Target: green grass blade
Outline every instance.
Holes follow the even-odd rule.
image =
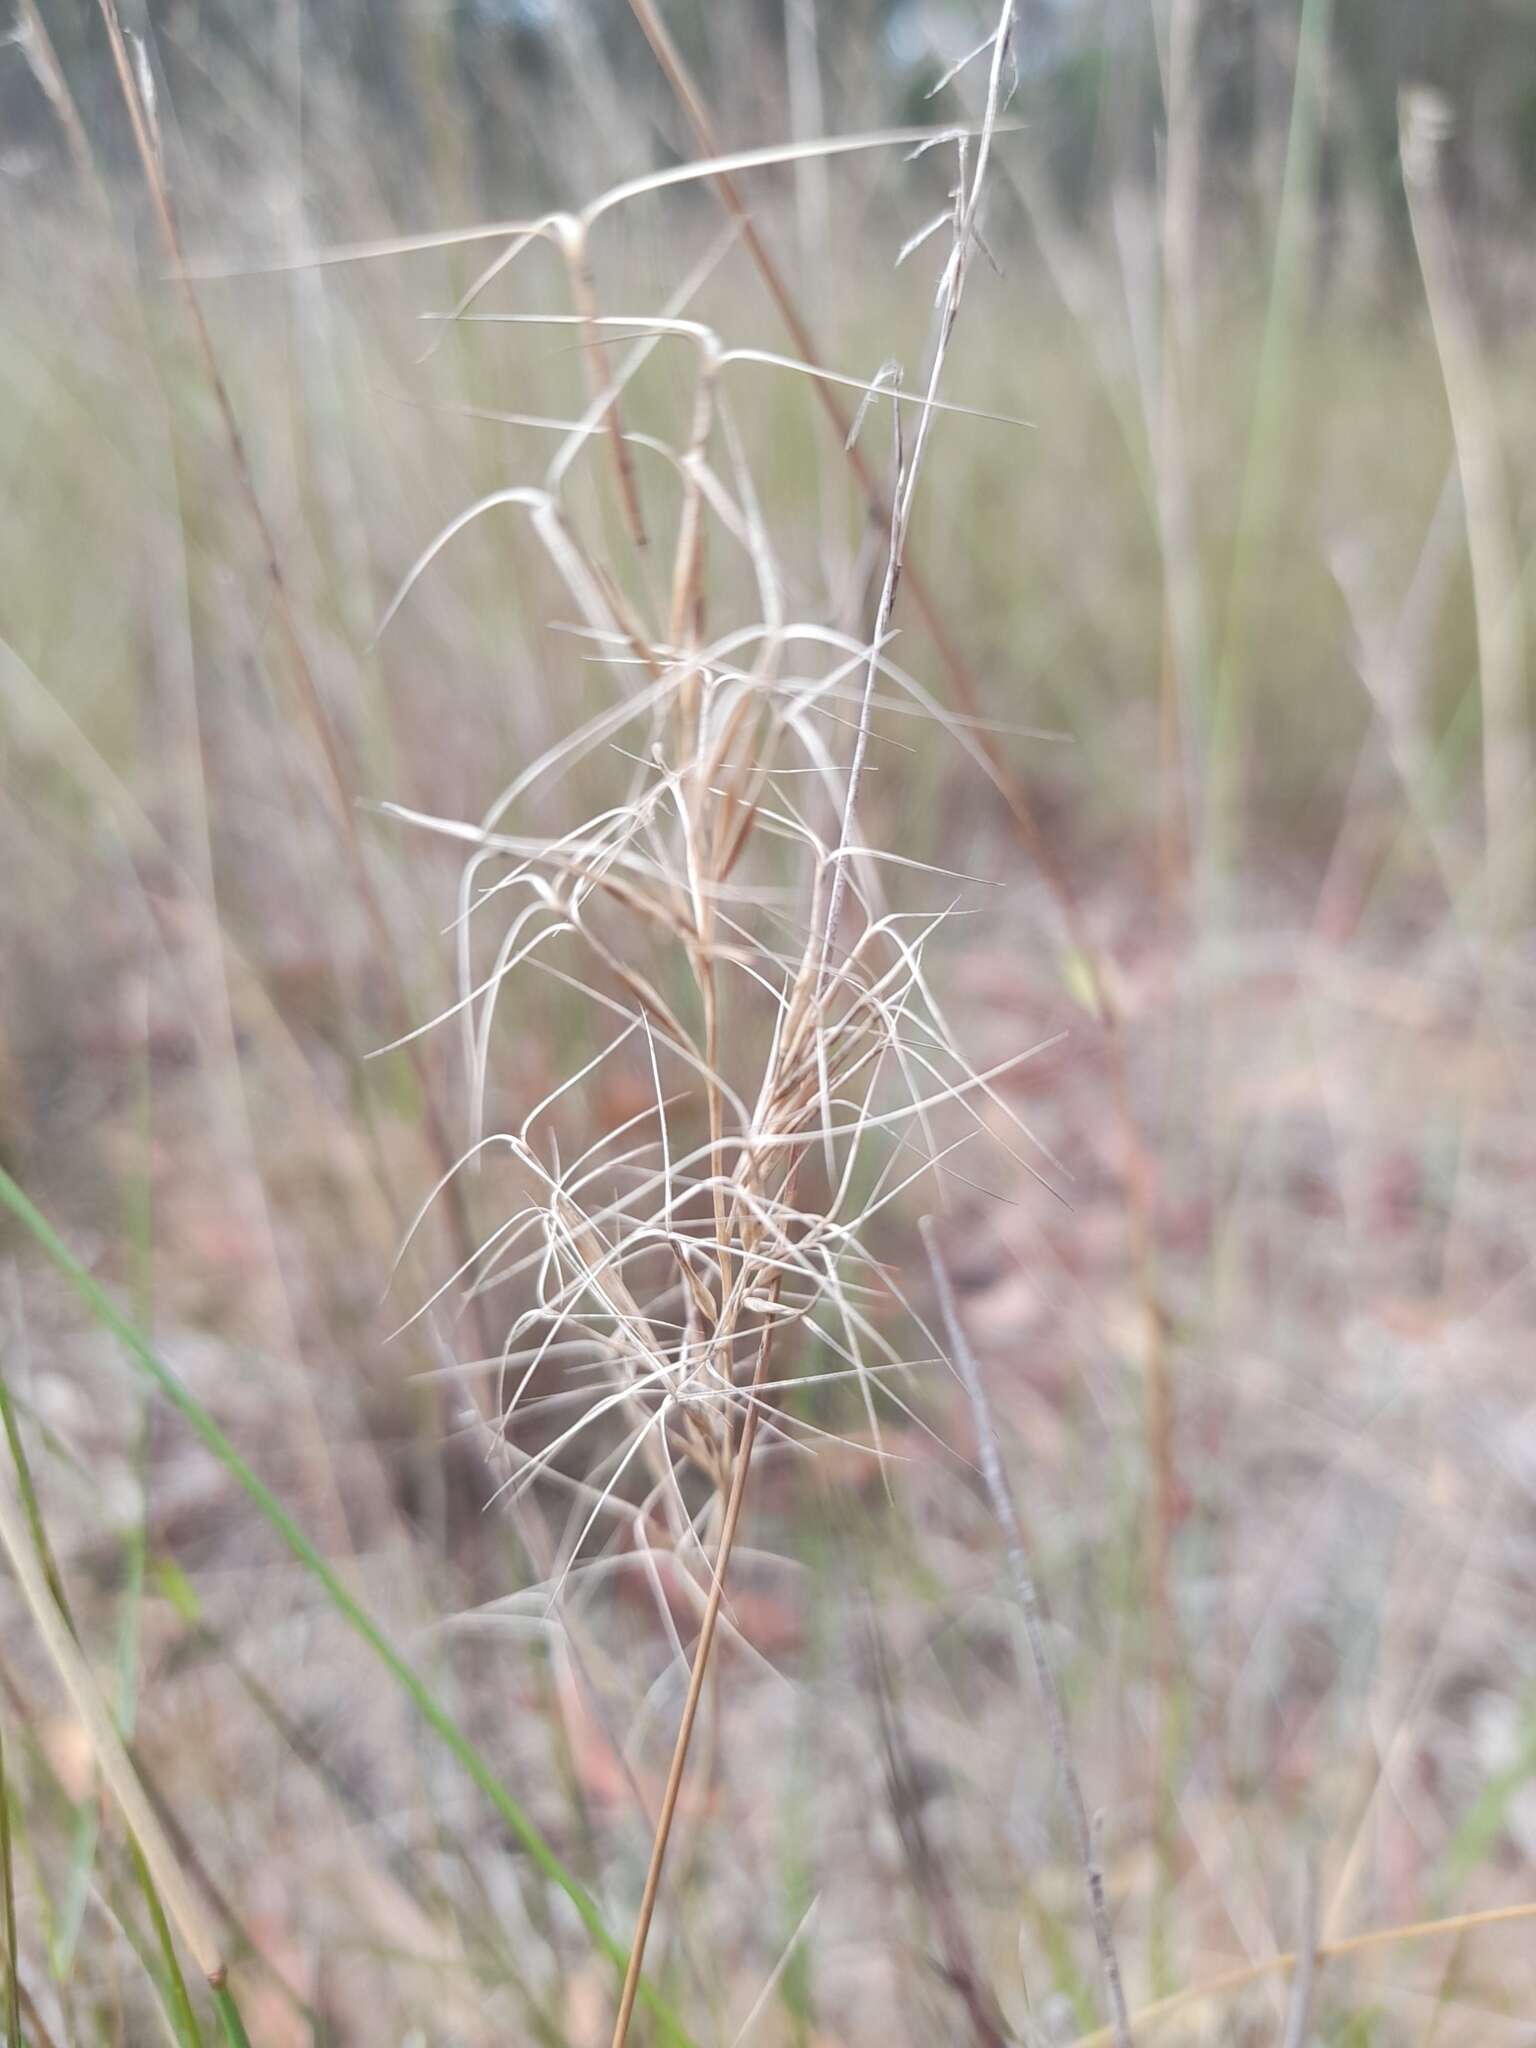
[[[131,1859],[161,1952],[162,1973],[150,1972],[172,2030],[184,2048],[202,2048],[202,2035],[175,1948],[170,1925],[149,1864],[131,1828],[126,1835]],[[80,1640],[71,1607],[48,1537],[38,1495],[7,1384],[0,1373],[0,1410],[28,1529],[51,1598],[71,1636]],[[99,1840],[98,1805],[92,1796],[78,1807],[71,1854],[70,1877],[54,1967],[61,1979],[68,1977],[78,1941]],[[118,1722],[126,1742],[131,1732],[132,1680],[137,1660],[137,1624],[143,1577],[142,1542],[131,1545],[124,1623],[118,1650],[119,1684]],[[147,1442],[147,1413],[142,1448]]]
[[[116,1655],[116,1686],[115,1715],[125,1742],[132,1743],[136,1728],[138,1708],[138,1675],[143,1598],[147,1566],[147,1538],[148,1488],[147,1484],[148,1408],[146,1403],[145,1426],[141,1433],[137,1462],[140,1487],[140,1513],[126,1533],[123,1542],[122,1610],[119,1621]]]
[[[226,1984],[215,1989],[214,2002],[229,2048],[250,2048],[249,2038],[233,1996]]]
[[[40,1934],[40,1947],[50,1973],[54,1972],[54,1960],[58,1950],[59,1911],[42,1864],[33,1843],[25,1809],[18,1803],[8,1816],[13,1866],[19,1853],[25,1861],[25,1875]],[[49,1769],[47,1757],[24,1722],[18,1722],[21,1734],[26,1738],[29,1760],[46,1778]],[[14,1713],[15,1701],[7,1701]]]
[[[1306,229],[1317,205],[1328,58],[1332,42],[1334,0],[1303,0],[1298,23],[1296,65],[1272,268],[1248,438],[1241,472],[1217,666],[1208,710],[1206,815],[1207,881],[1225,898],[1243,851],[1242,780],[1251,713],[1249,669],[1255,644],[1253,599],[1265,573],[1265,539],[1277,513],[1277,474],[1289,455],[1294,424],[1287,413],[1298,354],[1295,344],[1306,279]]]
[[[8,1384],[4,1372],[0,1370],[0,1417],[17,1481],[25,1519],[50,1592],[73,1633],[74,1627],[66,1591],[48,1537]]]
[[[84,1923],[100,1839],[99,1807],[95,1790],[90,1790],[75,1808],[63,1885],[59,1898],[51,1959],[54,1976],[61,1985],[71,1977]]]
[[[144,1896],[161,1954],[162,1972],[156,1976],[155,1983],[173,2030],[184,2048],[203,2048],[203,2037],[176,1951],[171,1929],[151,1874],[136,1840],[129,1834],[129,1846],[140,1887]]]
[[[596,1949],[621,1973],[627,1965],[628,1951],[608,1929],[594,1899],[569,1871],[523,1809],[417,1671],[392,1644],[280,1502],[139,1329],[116,1306],[6,1170],[0,1166],[0,1201],[20,1222],[69,1281],[96,1319],[116,1336],[136,1365],[146,1374],[241,1487],[297,1561],[317,1580],[337,1613],[373,1653],[507,1825],[539,1872],[568,1897]],[[641,1998],[675,2048],[689,2041],[682,2024],[654,1987],[643,1983]]]
[[[3,1892],[5,1951],[5,2005],[7,2042],[20,2048],[21,2040],[19,1962],[10,1820],[9,1789],[4,1763],[3,1736],[0,1736],[0,1888]]]

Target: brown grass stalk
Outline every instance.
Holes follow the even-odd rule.
[[[760,1393],[772,1347],[773,1326],[770,1322],[762,1334],[748,1404],[733,1458],[719,1541],[714,1555],[709,1593],[697,1637],[686,1697],[656,1826],[627,1969],[613,2028],[613,2048],[624,2048],[642,1978],[644,1959],[659,1893],[661,1878],[685,1773],[694,1728],[710,1664],[731,1559],[741,1519],[760,1412]]]

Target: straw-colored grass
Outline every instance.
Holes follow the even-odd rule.
[[[232,37],[203,18],[22,5],[14,54],[37,118],[0,177],[19,284],[0,315],[0,447],[12,476],[0,624],[0,1226],[0,1855],[4,2041],[726,2043],[762,2048],[1195,2039],[1476,2043],[1518,2037],[1531,2003],[1530,1332],[1528,888],[1526,262],[1463,197],[1503,145],[1405,99],[1406,185],[1365,240],[1344,171],[1357,113],[1334,68],[1343,11],[1309,1],[1263,56],[1264,140],[1247,185],[1211,105],[1209,10],[1182,0],[1062,72],[1029,24],[910,10],[881,42],[860,9],[580,5],[517,27],[404,13],[389,47],[343,46],[342,10],[284,9]],[[920,84],[892,82],[909,38],[929,36]]]

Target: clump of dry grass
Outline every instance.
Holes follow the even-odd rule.
[[[942,1354],[870,1237],[874,1218],[917,1184],[955,1171],[954,1154],[999,1119],[1031,1142],[994,1083],[1038,1047],[976,1072],[936,995],[925,953],[956,903],[898,909],[893,882],[969,884],[865,839],[858,796],[887,694],[967,739],[887,653],[917,487],[948,353],[979,234],[982,193],[1012,58],[1012,0],[991,35],[987,104],[978,130],[921,137],[959,150],[923,392],[909,396],[894,364],[863,385],[860,412],[891,405],[895,472],[883,575],[867,641],[788,616],[783,574],[758,505],[726,373],[739,360],[805,370],[673,312],[600,313],[586,238],[596,217],[659,179],[609,193],[582,214],[515,226],[450,317],[566,322],[581,328],[593,391],[587,415],[564,431],[540,484],[499,490],[454,521],[416,563],[388,616],[465,524],[503,507],[525,511],[618,698],[524,769],[473,826],[396,810],[396,816],[468,845],[456,916],[458,1017],[477,1127],[459,1170],[503,1148],[524,1196],[450,1281],[478,1299],[524,1293],[494,1364],[495,1396],[484,1419],[512,1498],[557,1473],[574,1503],[546,1588],[552,1605],[572,1579],[625,1557],[644,1566],[670,1628],[667,1588],[698,1611],[688,1681],[613,2039],[625,2040],[755,1454],[811,1449],[827,1430],[784,1399],[808,1370],[855,1387],[878,1458],[882,1407],[912,1415],[903,1382]],[[483,1129],[501,1005],[523,972],[552,974],[619,1027],[596,1054],[509,1130]],[[684,343],[695,360],[686,444],[627,432],[620,417],[624,388],[657,342]],[[672,525],[665,590],[644,557],[631,583],[571,511],[575,466],[606,448],[614,492],[635,550]],[[557,1101],[620,1064],[639,1071],[651,1100],[564,1161],[549,1125]],[[565,257],[575,308],[569,315],[475,315],[480,294],[540,237]],[[632,764],[621,799],[552,833],[522,826],[605,748]],[[717,550],[739,557],[752,610],[728,624],[719,618]],[[638,480],[637,454],[659,460],[673,500],[658,518]],[[813,145],[687,169],[690,177],[828,150]],[[922,1343],[915,1358],[888,1334],[891,1308]],[[643,336],[615,370],[607,341],[620,333]],[[521,1439],[539,1415],[557,1418],[537,1450]],[[533,1392],[556,1360],[560,1390]]]

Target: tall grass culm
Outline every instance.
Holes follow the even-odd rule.
[[[400,819],[466,846],[456,917],[457,1018],[476,1119],[458,1173],[504,1155],[521,1196],[444,1288],[522,1294],[497,1357],[473,1361],[467,1384],[495,1391],[473,1411],[516,1502],[550,1479],[573,1505],[546,1589],[552,1608],[577,1574],[640,1559],[664,1616],[678,1600],[696,1617],[674,1741],[611,2038],[626,2041],[716,1643],[730,1628],[729,1575],[756,1461],[814,1448],[835,1430],[817,1417],[813,1381],[854,1391],[878,1459],[883,1408],[912,1412],[903,1382],[946,1354],[868,1238],[872,1219],[979,1135],[1031,1144],[996,1083],[1037,1047],[978,1073],[952,1031],[927,964],[930,944],[972,884],[870,840],[859,803],[884,707],[915,709],[975,757],[976,741],[890,655],[893,620],[924,457],[941,412],[944,369],[980,234],[986,176],[1012,78],[1013,0],[975,55],[989,59],[984,110],[977,124],[914,138],[957,157],[950,206],[929,232],[944,237],[927,357],[915,392],[893,362],[865,383],[855,433],[890,412],[893,472],[883,567],[865,637],[789,615],[785,573],[762,517],[733,407],[731,365],[808,366],[728,343],[679,304],[627,314],[599,311],[586,234],[598,214],[658,183],[643,179],[572,217],[508,225],[505,246],[447,316],[454,321],[563,322],[582,331],[591,389],[587,414],[568,424],[539,484],[499,490],[458,517],[419,558],[386,617],[387,625],[441,549],[473,520],[508,511],[529,518],[614,698],[521,771],[475,824],[390,807]],[[573,989],[605,1033],[601,1049],[511,1127],[491,1129],[499,1012],[516,976],[547,975]],[[623,426],[623,391],[657,346],[693,359],[687,440],[678,446]],[[539,240],[565,257],[573,300],[569,315],[480,313],[484,288]],[[560,1158],[552,1114],[565,1092],[609,1084],[616,1069],[644,1088],[642,1104],[572,1159]],[[548,818],[596,760],[616,752],[628,762],[626,787],[592,816]],[[620,518],[582,521],[573,486],[583,463],[599,467]],[[832,149],[813,144],[687,167],[693,177]],[[655,540],[670,534],[670,571],[654,573]],[[1108,1926],[1096,1893],[1096,1920],[1117,1992]],[[1130,2039],[1117,1995],[1116,2037]]]

